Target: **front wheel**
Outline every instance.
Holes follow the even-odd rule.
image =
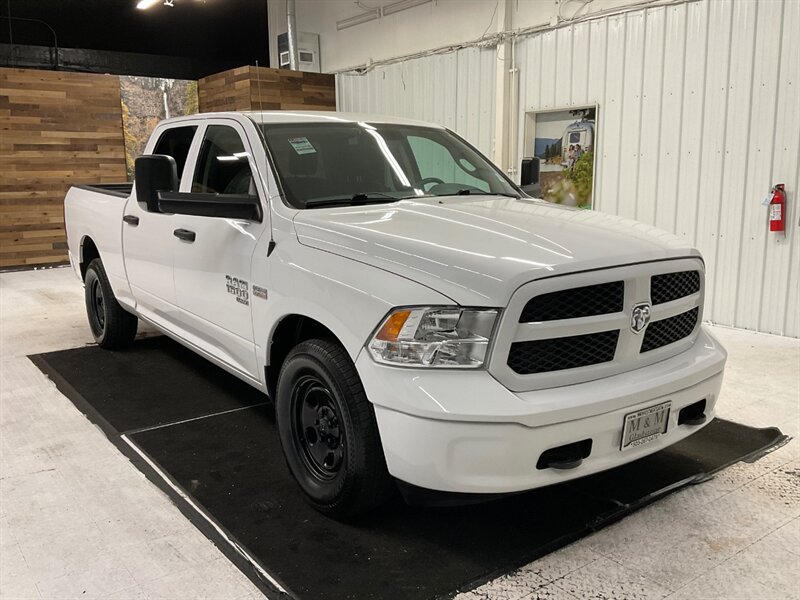
[[[299,343],[287,357],[279,375],[276,398],[276,418],[286,463],[310,504],[323,513],[338,518],[350,517],[370,510],[381,504],[392,494],[394,487],[387,470],[372,406],[367,398],[354,365],[343,348],[332,341],[316,339]]]
[[[120,306],[114,295],[106,274],[101,260],[98,258],[91,261],[87,268],[84,281],[85,289],[85,302],[90,328],[94,338],[98,345],[106,349],[117,349],[126,347],[132,343],[137,332],[138,320],[136,316],[129,313]]]

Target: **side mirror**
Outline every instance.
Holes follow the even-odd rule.
[[[522,187],[527,186],[531,186],[539,183],[540,167],[540,160],[537,156],[530,158],[523,158],[522,160],[520,174],[521,172],[520,183]]]
[[[259,196],[251,194],[228,194],[192,193],[158,192],[158,205],[161,213],[249,220],[259,222],[263,221],[263,213]]]
[[[541,198],[540,171],[540,160],[538,157],[526,158],[522,160],[520,172],[520,186],[523,191],[530,196],[536,198]]]
[[[137,201],[145,205],[148,212],[159,212],[158,197],[158,192],[176,192],[179,187],[176,162],[171,156],[163,155],[146,155],[135,159],[135,177],[134,182],[136,190]]]

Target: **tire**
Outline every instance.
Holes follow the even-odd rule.
[[[124,310],[117,301],[109,282],[101,260],[97,258],[90,262],[84,278],[85,292],[85,302],[90,329],[97,344],[101,347],[107,349],[119,349],[129,346],[133,341],[137,332],[138,318]]]
[[[393,495],[395,487],[387,469],[372,405],[368,400],[353,362],[341,346],[330,340],[313,339],[298,344],[289,354],[280,371],[276,397],[276,419],[286,463],[309,503],[320,512],[332,517],[342,519],[365,513],[381,505]]]

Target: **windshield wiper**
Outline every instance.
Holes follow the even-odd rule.
[[[516,194],[505,192],[488,192],[480,190],[476,190],[464,188],[459,190],[454,194],[450,193],[446,194],[436,194],[436,196],[468,195],[492,195],[508,197],[518,199],[521,197]]]
[[[307,200],[305,204],[306,208],[319,206],[342,205],[360,205],[378,203],[396,202],[403,199],[414,197],[415,196],[397,196],[382,192],[360,192],[350,196],[342,196],[315,198]]]

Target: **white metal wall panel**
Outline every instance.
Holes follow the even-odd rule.
[[[568,27],[555,30],[555,69],[557,73],[563,73],[564,76],[555,78],[555,84],[554,88],[555,96],[555,104],[560,105],[568,103],[572,96],[572,75],[573,71],[572,50],[572,44],[574,32],[574,27]]]
[[[753,75],[749,121],[749,142],[745,148],[747,165],[744,189],[743,224],[738,257],[739,268],[736,274],[734,311],[733,320],[749,329],[758,329],[761,311],[761,291],[764,285],[766,245],[769,239],[764,208],[757,202],[748,202],[747,198],[757,198],[765,194],[765,187],[761,182],[770,180],[772,176],[772,166],[775,159],[773,142],[775,138],[777,123],[776,119],[778,76],[780,65],[781,36],[771,29],[775,23],[782,23],[783,2],[765,2],[757,6],[759,13],[756,22],[753,64]],[[757,225],[760,221],[763,226],[747,227],[747,223]],[[746,285],[753,281],[757,285]]]
[[[685,52],[686,48],[686,10],[681,7],[663,7],[663,34],[658,41],[663,43],[660,48],[658,42],[652,46],[652,55],[660,58],[660,64],[654,60],[651,65],[653,76],[662,78],[659,83],[653,82],[652,88],[645,83],[645,102],[650,101],[653,105],[653,127],[657,123],[658,145],[647,143],[650,147],[646,161],[656,161],[655,169],[641,169],[645,177],[650,177],[654,183],[653,204],[640,203],[651,208],[638,211],[637,218],[667,230],[675,232],[678,206],[678,184],[680,177],[680,152],[682,128],[675,125],[681,123],[684,105],[683,98]],[[658,102],[650,100],[654,96],[660,97]],[[659,91],[654,94],[650,89]]]
[[[572,41],[575,43],[570,47],[573,52],[572,57],[571,82],[570,99],[574,101],[586,101],[589,96],[589,71],[591,60],[591,32],[592,22],[588,21],[577,24],[572,27]]]
[[[786,1],[783,5],[780,36],[781,42],[778,65],[777,86],[782,91],[775,100],[776,114],[773,138],[766,143],[772,154],[768,164],[771,168],[770,180],[785,183],[790,195],[790,202],[787,219],[790,229],[788,239],[778,238],[776,243],[769,239],[763,240],[762,278],[760,292],[757,330],[772,331],[800,332],[800,278],[798,272],[800,261],[800,243],[796,230],[800,223],[800,145],[800,51],[797,34],[800,29],[800,2]],[[747,303],[743,302],[739,304],[745,311]],[[753,184],[761,187],[762,182],[758,181]],[[778,37],[777,30],[771,34]],[[787,273],[791,279],[786,281]]]
[[[528,65],[528,68],[520,69],[519,74],[519,79],[520,93],[522,97],[528,97],[538,105],[543,105],[547,102],[543,99],[540,83],[542,78],[537,75],[542,72],[542,64],[543,56],[542,49],[544,36],[537,36],[516,49],[519,64]]]
[[[494,125],[495,82],[496,70],[498,62],[496,49],[467,48],[455,53],[457,61],[457,91],[455,96],[457,119],[453,129],[487,155],[491,156]]]
[[[494,120],[495,78],[498,52],[493,48],[466,48],[453,53],[434,55],[376,68],[363,75],[337,74],[337,106],[339,111],[372,113],[406,117],[440,123],[456,131],[486,154],[491,156]]]
[[[705,56],[698,57],[708,64],[706,80],[699,93],[705,93],[705,105],[701,120],[702,139],[697,162],[700,173],[700,180],[696,200],[698,204],[695,242],[703,253],[707,264],[706,298],[705,317],[717,320],[713,304],[717,270],[717,239],[720,221],[721,192],[724,168],[724,149],[726,145],[726,117],[728,105],[727,85],[731,67],[730,49],[733,15],[732,4],[728,2],[709,2],[710,8],[707,27],[708,38]]]
[[[686,6],[685,62],[694,61],[700,57],[700,62],[695,68],[683,69],[683,88],[682,97],[674,100],[681,103],[679,158],[679,170],[676,178],[677,188],[676,198],[675,233],[691,240],[696,240],[700,208],[705,205],[699,193],[701,182],[701,162],[704,156],[704,113],[706,96],[705,89],[707,74],[710,75],[708,63],[705,59],[709,37],[709,3],[693,3]],[[673,121],[668,121],[662,126],[671,128],[675,125]],[[720,68],[712,65],[711,70]],[[676,7],[673,13],[678,12]]]
[[[623,81],[623,92],[621,101],[622,119],[621,124],[618,173],[619,185],[617,203],[617,214],[635,219],[637,202],[637,184],[641,167],[647,168],[647,163],[640,158],[640,140],[642,136],[642,99],[646,20],[642,11],[625,16],[625,63],[622,71]]]
[[[641,118],[639,123],[637,173],[638,178],[636,190],[633,196],[633,217],[648,223],[656,223],[664,220],[663,215],[671,212],[675,194],[664,193],[669,186],[660,181],[659,176],[674,168],[674,160],[670,160],[669,152],[672,142],[668,127],[662,130],[663,122],[668,115],[673,114],[680,103],[666,98],[664,88],[666,75],[665,62],[670,47],[665,40],[666,26],[665,9],[662,8],[651,12],[645,23],[643,77],[642,81]],[[656,162],[655,168],[640,168],[652,160]],[[638,199],[649,199],[645,203]],[[672,61],[676,57],[669,57]]]
[[[608,81],[608,64],[606,60],[609,34],[608,20],[591,21],[589,40],[589,69],[587,74],[588,80],[587,86],[588,90],[586,96],[577,101],[584,105],[596,102],[598,98],[605,98]],[[596,190],[600,190],[605,184],[606,155],[602,151],[596,153],[595,160],[594,186]],[[605,132],[600,128],[597,133],[602,136]],[[594,73],[593,77],[588,75]],[[603,128],[607,127],[604,123]]]
[[[542,35],[541,53],[539,63],[538,79],[540,101],[546,106],[552,107],[556,106],[556,87],[555,83],[558,78],[558,71],[556,67],[556,46],[557,35],[556,31],[548,31]]]
[[[599,210],[632,217],[687,237],[703,251],[708,269],[706,318],[722,324],[800,337],[800,238],[798,234],[798,173],[800,166],[800,47],[795,36],[800,29],[800,2],[793,0],[705,0],[640,10],[545,32],[517,41],[517,65],[520,69],[519,153],[521,157],[525,112],[598,103],[599,111],[595,206]],[[786,183],[790,208],[787,236],[767,232],[766,210],[760,203],[772,183]]]
[[[716,283],[711,295],[714,318],[724,323],[734,323],[735,296],[741,245],[743,241],[743,216],[745,205],[745,185],[749,166],[747,158],[752,129],[749,117],[752,104],[754,44],[755,28],[758,4],[753,2],[733,2],[732,43],[729,51],[732,66],[728,77],[727,96],[728,100],[725,125],[726,141],[723,151],[723,163],[720,194],[726,207],[720,213],[715,269]]]
[[[624,16],[608,18],[607,42],[605,60],[607,65],[604,95],[589,101],[600,105],[600,116],[602,120],[598,125],[599,146],[597,150],[601,159],[596,166],[602,176],[594,192],[594,202],[598,210],[618,214],[619,206],[621,163],[623,159],[623,146],[621,138],[623,121],[623,112],[624,74],[626,54],[626,20]],[[521,103],[529,109],[535,109],[535,106]]]

